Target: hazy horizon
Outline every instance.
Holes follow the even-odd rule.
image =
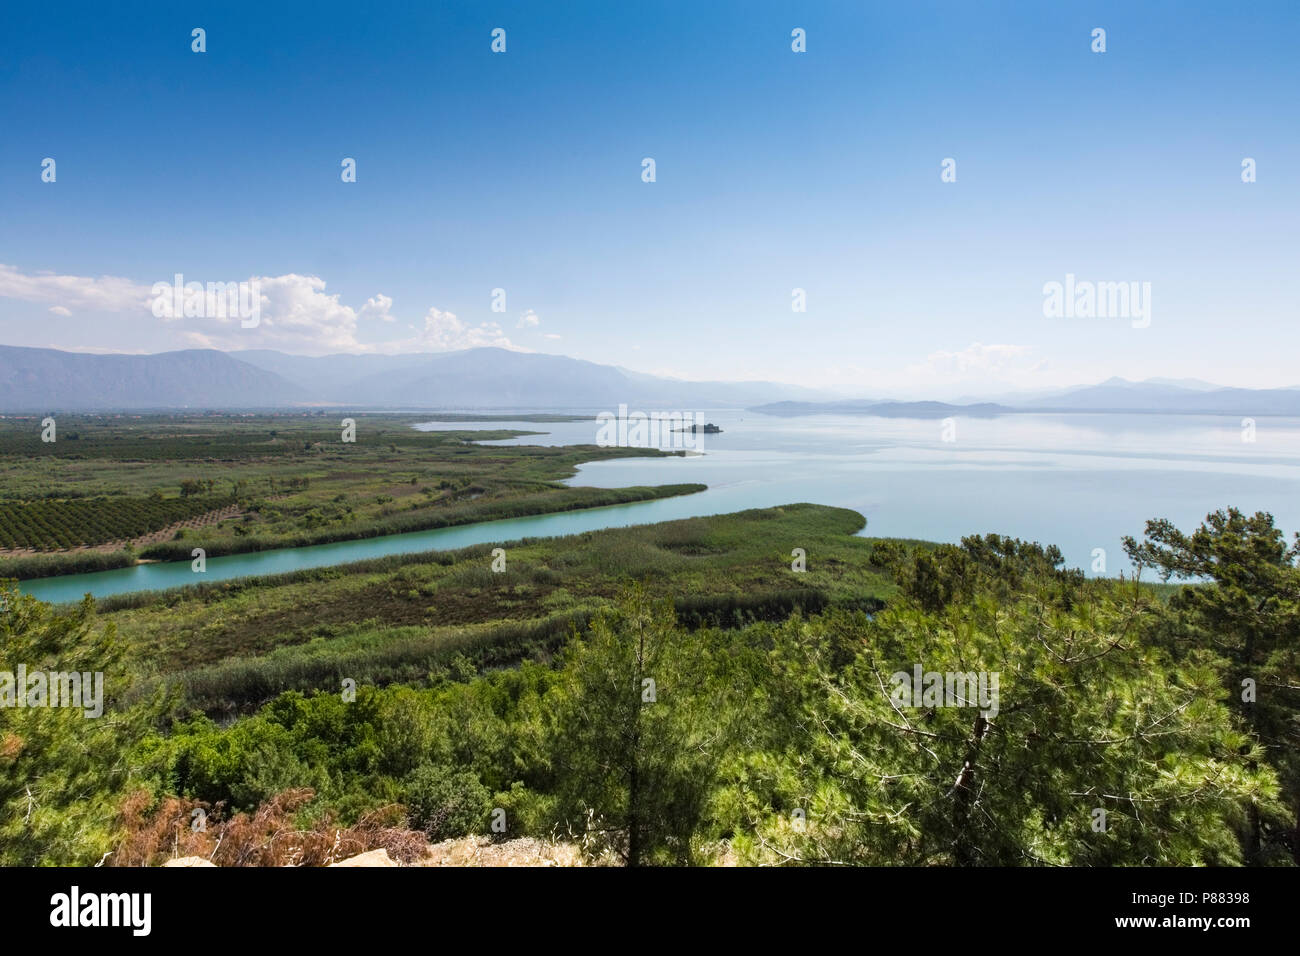
[[[1028,401],[1038,396],[1049,396],[1106,385],[1167,386],[1194,392],[1208,392],[1241,387],[1195,379],[1173,379],[1158,377],[1142,380],[1131,380],[1115,376],[1100,381],[1067,383],[1051,387],[1011,387],[998,392],[969,393],[953,387],[935,386],[927,390],[885,389],[848,386],[813,387],[778,381],[681,378],[666,376],[660,379],[666,382],[680,381],[684,386],[714,384],[766,386],[777,388],[805,388],[810,394],[803,401],[821,402],[852,401],[906,402],[922,400],[962,403],[1021,400]],[[69,353],[102,356],[149,356],[181,351],[216,351],[239,360],[242,353],[270,352],[293,358],[315,359],[364,358],[433,358],[453,353],[432,351],[401,353],[334,352],[321,355],[302,355],[278,350],[256,349],[223,350],[206,347],[191,347],[163,352],[138,351],[130,352],[107,349],[58,349]],[[607,366],[637,376],[654,375],[624,366]],[[558,358],[574,358],[553,353],[537,353],[524,349],[509,349],[520,354],[543,354]],[[490,351],[499,347],[479,346],[462,351]],[[571,407],[557,400],[555,409]],[[32,346],[9,346],[0,342],[0,347],[37,348]],[[243,358],[258,368],[264,367],[249,358]],[[782,401],[780,395],[773,394],[770,401]],[[1300,386],[1284,386],[1284,388],[1300,390]]]

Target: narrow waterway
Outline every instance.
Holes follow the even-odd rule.
[[[701,511],[701,506],[689,500],[699,495],[688,496],[474,524],[318,545],[208,558],[204,574],[193,572],[191,562],[153,563],[106,571],[29,580],[20,584],[20,591],[52,603],[78,601],[88,592],[97,598],[139,591],[166,589],[194,583],[273,574],[346,563],[385,556],[435,550],[452,550],[478,544],[507,542],[527,538],[560,536],[594,530],[657,522],[691,516]]]

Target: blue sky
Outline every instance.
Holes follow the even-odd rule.
[[[738,3],[53,4],[4,6],[0,25],[0,344],[119,351],[273,347],[296,353],[429,350],[495,343],[691,378],[763,378],[877,394],[949,394],[1164,375],[1251,386],[1300,385],[1300,314],[1294,289],[1300,240],[1300,7],[1293,2],[752,3]],[[265,319],[253,330],[231,321],[154,318],[143,296],[176,273],[198,282],[261,279]],[[1084,281],[1151,283],[1149,327],[1122,318],[1045,317],[1043,285],[1071,274]],[[342,158],[356,158],[357,182],[340,181]],[[207,53],[191,52],[192,28],[206,29]],[[807,30],[807,53],[791,51],[793,28]],[[506,29],[506,53],[490,51],[493,28]],[[1257,161],[1257,182],[1240,181],[1244,157]],[[956,159],[957,182],[941,183],[941,162]],[[791,311],[792,289],[806,289],[807,312]],[[641,181],[642,158],[656,159],[656,182]],[[1093,28],[1106,29],[1106,53],[1091,51]],[[43,158],[56,159],[56,182],[41,182]],[[495,288],[505,289],[506,312],[491,311]]]

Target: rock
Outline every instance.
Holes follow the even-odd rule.
[[[215,864],[208,860],[197,856],[187,856],[189,857],[174,858],[168,860],[161,865],[165,867],[211,867],[215,868]]]
[[[584,861],[577,845],[526,838],[497,842],[485,836],[468,836],[446,840],[429,846],[423,858],[413,862],[413,866],[511,867],[582,866]]]
[[[332,867],[395,867],[400,865],[390,858],[386,849],[380,848],[328,865]]]

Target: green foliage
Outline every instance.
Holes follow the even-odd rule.
[[[563,768],[558,787],[561,811],[570,827],[581,819],[632,867],[649,862],[691,862],[692,841],[701,819],[716,768],[725,726],[717,718],[727,710],[722,683],[712,680],[708,649],[676,625],[671,603],[649,601],[638,588],[621,599],[616,610],[601,612],[586,635],[570,647],[560,685],[548,696],[546,709],[553,765]]]
[[[134,565],[136,561],[136,554],[129,548],[113,552],[87,551],[70,554],[45,554],[16,558],[0,558],[0,576],[21,580],[50,576],[96,572]]]
[[[1180,590],[1169,602],[1169,613],[1156,636],[1180,660],[1211,649],[1222,662],[1223,681],[1231,705],[1249,731],[1260,760],[1278,772],[1282,787],[1284,809],[1273,812],[1263,804],[1251,807],[1242,835],[1249,862],[1265,864],[1287,861],[1300,865],[1300,570],[1300,535],[1290,548],[1267,512],[1247,516],[1236,509],[1214,512],[1191,534],[1182,533],[1165,519],[1148,522],[1143,543],[1127,537],[1124,547],[1138,566],[1155,566],[1163,576],[1197,580],[1203,583]]]
[[[457,771],[444,766],[426,764],[414,772],[406,782],[405,798],[410,826],[423,831],[433,842],[485,830],[491,807],[491,795],[474,772]]]
[[[25,502],[0,502],[0,549],[23,549],[46,550],[96,544],[137,537],[232,504],[234,499],[217,497],[187,497],[179,498],[148,497],[144,498],[108,497],[66,500],[44,500]]]
[[[122,649],[112,626],[97,623],[89,600],[63,614],[17,591],[10,582],[0,582],[0,666],[12,676],[22,664],[28,673],[54,671],[102,674],[102,715],[88,717],[81,706],[14,707],[11,699],[0,710],[0,866],[93,864],[112,848],[115,834],[117,801],[132,778],[128,753],[157,709],[155,700],[125,712],[119,704],[127,676],[122,668]]]
[[[321,508],[310,508],[295,517],[302,531],[265,536],[242,536],[237,539],[216,540],[209,543],[208,552],[212,557],[274,549],[300,547],[450,527],[481,522],[623,504],[695,493],[705,490],[705,486],[696,483],[609,489],[567,488],[526,495],[515,495],[502,500],[469,502],[453,507],[444,507],[435,512],[418,511],[392,514],[384,513],[369,521],[353,523],[346,520],[349,509],[337,509],[333,516],[342,524],[332,527]],[[142,549],[142,557],[168,561],[186,560],[191,556],[187,546],[169,542],[159,542]]]
[[[408,554],[264,577],[195,584],[165,592],[147,592],[102,599],[97,606],[112,617],[143,662],[167,672],[211,666],[282,668],[289,662],[260,657],[299,645],[346,641],[310,651],[348,653],[357,649],[352,635],[370,634],[366,647],[374,650],[387,639],[421,642],[426,648],[460,634],[498,627],[506,643],[523,628],[545,627],[549,633],[514,644],[517,656],[496,655],[496,665],[553,649],[568,630],[564,622],[554,634],[544,622],[579,620],[610,600],[620,582],[634,580],[673,595],[679,619],[686,626],[738,627],[755,620],[781,620],[796,608],[808,614],[831,604],[875,610],[894,589],[889,579],[862,559],[870,542],[854,535],[863,519],[851,511],[811,505],[794,505],[634,528],[617,528],[567,537],[503,542],[510,557],[505,573],[491,572],[491,544],[447,552]],[[780,555],[782,545],[795,537],[820,557],[806,574],[794,575]],[[270,693],[323,686],[296,681],[271,685]],[[334,679],[318,662],[309,672]],[[420,658],[420,649],[410,644],[412,666]]]
[[[1177,657],[1150,638],[1164,626],[1166,609],[1143,590],[1060,571],[1055,550],[990,536],[912,554],[879,554],[896,568],[904,594],[871,621],[835,612],[805,624],[791,623],[773,636],[775,680],[766,713],[754,721],[763,728],[796,727],[796,733],[760,732],[758,752],[747,754],[730,768],[733,781],[720,803],[743,859],[770,862],[984,865],[1182,865],[1242,863],[1237,830],[1254,808],[1278,808],[1277,776],[1258,764],[1261,750],[1234,716],[1223,683],[1223,662],[1206,645]],[[912,702],[895,694],[897,673],[910,680],[916,667],[927,673],[998,677],[996,707],[973,706],[970,693]],[[845,636],[857,634],[853,655]]]
[[[602,489],[561,485],[582,462],[625,457],[661,457],[669,453],[651,449],[543,446],[491,447],[476,442],[521,437],[534,433],[500,429],[432,432],[410,427],[424,419],[411,415],[363,415],[356,443],[344,444],[318,411],[257,416],[222,414],[60,417],[62,435],[78,434],[77,441],[40,442],[39,418],[0,418],[0,548],[57,549],[139,536],[236,500],[247,503],[242,522],[204,528],[202,543],[209,557],[431,529],[483,521],[634,502],[704,490],[702,485]],[[189,561],[189,550],[180,542],[158,542],[143,553],[145,558]],[[40,568],[49,574],[86,569],[74,554]],[[441,493],[421,495],[411,478],[437,480]],[[0,575],[27,569],[0,565]]]
[[[188,706],[211,712],[249,709],[285,691],[310,691],[338,684],[344,676],[372,685],[424,682],[430,675],[466,678],[479,669],[516,663],[524,657],[542,655],[557,649],[581,615],[558,615],[534,621],[512,622],[489,628],[446,633],[418,633],[396,637],[384,632],[353,637],[342,642],[353,647],[328,644],[285,649],[260,658],[234,658],[219,664],[181,672],[168,683],[178,688]]]
[[[1089,580],[1062,567],[1057,549],[992,535],[939,546],[850,538],[861,519],[836,509],[791,507],[511,545],[509,572],[486,573],[488,549],[399,558],[105,604],[131,641],[127,658],[88,603],[61,612],[6,591],[4,660],[96,663],[114,677],[110,723],[57,712],[0,710],[0,862],[92,862],[113,845],[116,808],[132,785],[233,811],[257,809],[284,791],[310,787],[317,796],[299,815],[348,822],[394,802],[433,840],[486,831],[493,807],[504,809],[508,835],[573,839],[594,859],[673,865],[729,859],[766,864],[1174,866],[1293,863],[1297,805],[1296,665],[1300,620],[1297,557],[1266,515],[1215,514],[1190,535],[1157,521],[1129,551],[1138,562],[1193,580],[1166,601],[1133,581]],[[163,723],[150,687],[183,687],[189,705],[210,710]],[[809,570],[791,586],[788,541],[811,542]],[[918,700],[899,693],[917,669],[943,678]],[[359,684],[355,698],[340,693],[344,678]],[[1259,696],[1243,700],[1246,678]]]

